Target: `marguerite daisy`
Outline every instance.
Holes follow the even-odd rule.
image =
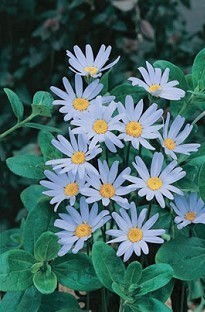
[[[120,115],[112,117],[114,112],[116,109],[116,104],[113,100],[108,106],[102,106],[102,99],[103,98],[99,97],[95,100],[95,104],[91,107],[89,112],[85,113],[82,118],[74,120],[71,123],[71,124],[79,127],[72,130],[74,134],[80,134],[85,133],[89,141],[91,139],[90,145],[90,149],[97,145],[96,144],[100,142],[104,142],[107,148],[113,153],[117,152],[116,146],[120,148],[124,146],[120,139],[112,132],[115,130],[119,130],[119,125]]]
[[[99,83],[99,79],[97,79],[92,82],[83,90],[83,81],[80,75],[75,74],[75,91],[72,87],[70,83],[66,77],[63,78],[63,82],[66,92],[56,87],[52,86],[50,90],[62,99],[60,100],[54,100],[52,105],[63,105],[59,111],[65,114],[64,120],[67,121],[73,118],[77,118],[83,115],[84,112],[89,110],[90,107],[93,103],[93,101],[103,88],[103,84]],[[115,97],[113,96],[102,96],[102,102],[105,103],[111,102]]]
[[[128,205],[128,199],[120,197],[127,194],[132,191],[126,186],[122,186],[125,180],[123,176],[131,172],[130,168],[124,169],[118,176],[118,170],[119,162],[115,161],[112,165],[110,170],[106,161],[100,162],[102,161],[98,160],[99,174],[98,176],[90,176],[90,178],[87,178],[88,183],[90,186],[82,189],[81,193],[89,198],[85,199],[88,203],[92,203],[101,200],[104,206],[108,206],[111,200],[126,208]]]
[[[117,256],[121,257],[120,256],[124,255],[123,261],[127,261],[131,256],[134,252],[137,256],[141,256],[141,251],[145,254],[149,254],[149,249],[147,243],[162,243],[165,241],[160,237],[157,236],[163,235],[166,231],[163,229],[151,229],[159,217],[158,213],[154,215],[145,222],[148,209],[143,209],[138,216],[136,207],[134,203],[131,203],[130,208],[130,217],[124,208],[120,208],[119,214],[113,211],[112,216],[119,227],[118,231],[113,229],[106,231],[106,234],[117,237],[107,242],[110,243],[116,243],[120,242],[117,252]]]
[[[85,186],[85,179],[81,180],[71,172],[68,173],[70,174],[65,173],[59,174],[58,170],[56,173],[52,172],[53,171],[45,170],[44,172],[45,176],[51,181],[44,180],[40,181],[40,184],[50,190],[48,190],[43,192],[43,194],[53,197],[50,202],[51,204],[55,204],[54,211],[56,211],[61,202],[66,199],[70,201],[70,205],[73,206],[76,200],[76,196],[80,193],[81,189]]]
[[[86,139],[84,135],[78,135],[78,142],[73,134],[69,128],[70,139],[70,143],[66,138],[61,135],[57,135],[57,140],[55,139],[52,140],[52,144],[60,151],[67,156],[67,158],[57,159],[47,161],[45,165],[52,165],[54,170],[62,169],[59,174],[72,171],[73,175],[78,174],[80,179],[83,179],[85,176],[85,174],[92,173],[98,175],[98,172],[93,165],[90,164],[89,161],[94,158],[100,153],[101,153],[102,149],[97,146],[90,148]]]
[[[104,71],[112,67],[119,61],[120,57],[119,57],[113,62],[106,66],[104,66],[107,61],[108,61],[110,54],[111,50],[111,46],[106,47],[105,45],[101,45],[101,46],[97,55],[95,59],[94,58],[93,52],[91,47],[88,43],[85,48],[85,56],[83,53],[81,49],[76,45],[74,47],[74,54],[67,50],[67,55],[69,58],[69,62],[71,66],[70,69],[75,72],[83,76],[90,76],[95,78],[100,76],[102,75],[102,71]]]
[[[164,98],[170,100],[179,100],[183,97],[185,96],[185,91],[181,89],[176,87],[174,87],[180,83],[176,80],[170,81],[168,83],[170,69],[168,68],[167,67],[162,75],[162,70],[159,68],[155,68],[148,62],[146,62],[147,70],[143,67],[139,67],[138,69],[143,77],[144,81],[135,77],[130,77],[128,80],[132,81],[133,86],[137,85],[144,88],[144,89],[152,95],[156,97],[159,97]]]
[[[140,100],[134,108],[134,102],[132,97],[128,95],[125,100],[125,107],[120,103],[118,103],[118,109],[121,116],[123,122],[120,127],[118,127],[119,131],[122,132],[118,137],[120,139],[124,139],[124,141],[130,141],[135,149],[139,149],[139,143],[143,146],[148,149],[154,150],[155,148],[151,146],[147,139],[154,139],[160,137],[158,130],[164,125],[152,125],[163,115],[163,110],[158,108],[157,104],[153,103],[143,114],[143,106],[144,108],[143,100]]]
[[[174,202],[169,203],[174,210],[177,215],[174,220],[177,225],[177,228],[180,229],[192,223],[197,224],[197,223],[201,223],[205,224],[205,204],[201,198],[198,198],[197,193],[190,193],[190,194],[186,196],[182,196],[176,195],[174,198]]]
[[[174,192],[183,195],[183,192],[176,187],[171,184],[179,180],[185,176],[187,172],[183,171],[181,167],[177,167],[177,161],[173,161],[167,165],[163,170],[164,157],[162,153],[155,152],[152,159],[150,173],[149,172],[143,160],[137,155],[135,159],[136,163],[133,162],[133,165],[141,178],[127,175],[123,176],[129,181],[135,184],[128,186],[128,188],[139,189],[138,195],[142,197],[146,195],[146,200],[150,201],[155,197],[158,202],[163,209],[165,206],[165,202],[163,196],[164,196],[172,200],[174,198],[171,192]]]
[[[184,126],[185,118],[178,115],[174,120],[170,127],[169,128],[170,117],[170,113],[167,113],[167,117],[163,130],[163,138],[161,138],[161,142],[166,154],[170,155],[173,159],[177,159],[177,157],[175,153],[190,155],[190,152],[196,152],[200,146],[200,144],[194,144],[190,143],[186,144],[182,144],[184,141],[189,135],[193,127],[192,125],[188,124],[187,124],[183,130],[180,129]]]
[[[93,205],[90,211],[84,197],[81,197],[80,202],[80,213],[74,208],[70,206],[67,207],[67,213],[60,213],[59,215],[62,219],[57,219],[53,225],[64,230],[55,234],[59,237],[59,244],[62,246],[58,254],[60,256],[64,256],[70,249],[73,253],[77,253],[84,246],[84,242],[88,240],[96,230],[103,226],[110,218],[108,210],[102,210],[98,215],[98,207],[97,203],[93,204]]]

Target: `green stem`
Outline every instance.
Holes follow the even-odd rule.
[[[28,122],[32,120],[36,115],[32,114],[30,116],[20,122],[19,122],[15,125],[1,134],[0,135],[0,139],[2,139],[19,128],[23,126]]]
[[[192,125],[196,124],[199,120],[205,116],[205,111],[202,112],[202,113],[197,116],[191,124]]]
[[[101,294],[102,304],[102,312],[107,312],[107,305],[106,294],[106,290],[104,286],[101,290]]]
[[[147,221],[150,217],[152,204],[152,201],[149,202],[149,203],[147,216],[146,219]]]
[[[119,312],[123,312],[124,310],[124,303],[122,299],[120,299],[120,303]]]
[[[183,312],[184,310],[184,303],[185,289],[185,284],[183,281],[182,286],[181,298],[180,305],[180,312]]]
[[[130,152],[131,142],[129,142],[127,148],[126,161],[126,166],[128,166],[129,158]]]
[[[90,294],[91,293],[87,292],[86,297],[86,308],[89,312],[90,304]],[[89,244],[88,240],[86,246],[87,250],[87,254],[89,257]]]

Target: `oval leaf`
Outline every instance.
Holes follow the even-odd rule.
[[[37,240],[43,232],[50,231],[54,231],[57,229],[52,225],[54,224],[55,216],[54,212],[51,208],[49,203],[45,202],[40,202],[35,208],[30,211],[26,220],[26,222],[24,232],[24,248],[28,251],[32,253],[34,252],[34,246]]]
[[[93,263],[96,272],[98,277],[104,286],[110,290],[113,291],[112,287],[112,283],[114,282],[119,283],[121,282],[124,275],[125,270],[124,265],[122,261],[119,257],[116,256],[115,250],[111,247],[102,242],[96,242],[93,247],[92,255]]]
[[[194,60],[194,62],[192,68],[192,74],[194,89],[198,84],[200,90],[205,88],[205,49],[203,49],[197,54]]]
[[[29,211],[36,207],[40,201],[48,201],[49,199],[49,197],[42,194],[43,191],[45,191],[45,189],[43,186],[39,185],[32,185],[30,186],[24,190],[22,192],[20,196],[22,202],[25,208]]]
[[[55,291],[55,290],[57,286],[57,278],[54,272],[50,271],[50,269],[48,269],[44,271],[41,270],[35,273],[33,277],[33,282],[35,286],[38,290],[40,292],[43,294],[49,294]]]
[[[57,256],[59,250],[58,237],[53,233],[49,231],[46,232],[41,234],[41,235],[38,239],[35,245],[34,251],[34,255],[37,261],[49,261],[53,259]]]
[[[199,239],[194,237],[190,238],[183,238],[175,239],[164,244],[160,248],[157,253],[156,258],[156,262],[161,263],[167,263],[171,265],[174,271],[174,277],[175,277],[181,280],[190,280],[197,279],[205,275],[205,240]]]
[[[7,165],[8,167],[13,173],[22,177],[39,180],[43,178],[44,178],[44,169],[43,171],[44,162],[42,157],[33,155],[19,155],[17,156],[11,157],[6,160]]]
[[[13,311],[20,312],[27,311],[31,312],[35,312],[39,311],[39,309],[41,302],[41,294],[34,288],[36,287],[30,287],[32,288],[28,288],[25,292],[16,292],[18,291],[11,292],[7,292],[3,298],[2,303],[1,301],[0,309],[1,311],[10,312],[15,312]]]
[[[0,264],[1,262],[0,271],[0,291],[18,291],[26,289],[32,285],[32,277],[31,268],[35,261],[34,257],[29,253],[25,251],[21,250],[11,250],[4,253],[0,256]]]
[[[51,94],[47,92],[43,91],[40,91],[36,92],[33,98],[32,110],[32,114],[41,116],[50,117],[51,117],[51,112],[53,107],[52,102],[53,102],[53,98]]]
[[[4,88],[4,92],[5,92],[9,100],[12,107],[14,113],[18,120],[18,121],[22,120],[24,112],[24,107],[22,102],[16,93],[11,90],[7,88]]]
[[[130,263],[125,272],[124,281],[125,285],[129,286],[133,284],[137,284],[141,277],[142,273],[142,267],[140,263],[136,261],[135,261],[131,263]]]
[[[141,289],[138,294],[139,296],[144,295],[152,291],[154,291],[166,285],[172,278],[174,273],[172,268],[170,265],[166,264],[155,264],[146,268],[142,271],[142,275],[141,278],[138,283],[141,287]]]
[[[83,291],[90,291],[101,288],[102,286],[100,282],[97,277],[90,258],[83,254],[67,254],[67,255],[55,259],[51,264],[53,272],[57,275],[58,280],[61,284],[74,290]]]

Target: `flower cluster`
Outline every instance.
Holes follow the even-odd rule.
[[[172,121],[169,111],[164,124],[164,111],[155,103],[147,104],[142,98],[137,104],[129,94],[125,98],[125,102],[116,101],[115,96],[105,95],[100,95],[103,85],[98,78],[104,70],[111,68],[118,62],[119,58],[110,64],[106,65],[112,48],[102,45],[95,59],[91,46],[86,45],[84,54],[78,46],[74,46],[74,54],[68,51],[70,69],[75,72],[75,88],[73,88],[67,78],[63,77],[64,91],[54,86],[50,88],[60,99],[54,100],[53,105],[61,105],[60,112],[64,114],[64,121],[70,121],[68,131],[69,139],[60,134],[52,142],[53,146],[63,154],[62,158],[49,160],[45,164],[52,166],[52,170],[46,170],[45,175],[48,180],[41,181],[42,185],[48,189],[43,192],[52,198],[50,203],[55,204],[54,208],[55,212],[62,202],[68,202],[65,213],[59,213],[60,219],[56,220],[54,225],[62,230],[57,234],[62,247],[59,253],[60,257],[70,251],[77,253],[97,229],[101,228],[105,235],[115,237],[106,243],[120,243],[117,253],[118,256],[124,255],[124,261],[128,260],[134,252],[138,257],[143,253],[148,255],[149,249],[147,243],[163,243],[163,236],[165,229],[152,229],[159,217],[159,213],[153,214],[145,203],[154,200],[163,208],[172,207],[178,216],[174,219],[179,229],[191,223],[205,223],[205,209],[203,201],[195,194],[185,197],[179,186],[173,185],[187,174],[178,164],[177,157],[182,154],[188,155],[198,150],[200,144],[184,143],[192,129],[192,125],[188,124],[183,128],[185,121],[185,117],[177,116]],[[158,100],[159,97],[170,100],[178,100],[186,95],[184,90],[175,87],[179,81],[169,81],[169,68],[162,72],[161,68],[155,68],[147,62],[147,69],[140,67],[139,70],[145,82],[137,78],[129,78],[134,86],[138,85]],[[146,208],[137,207],[132,200],[137,197],[137,193],[144,203]],[[134,161],[131,166],[129,161],[131,150]],[[83,75],[88,85],[84,87]],[[146,151],[146,157],[143,156],[142,150]],[[113,221],[108,223],[111,217]]]

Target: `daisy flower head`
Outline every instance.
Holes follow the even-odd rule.
[[[59,174],[59,171],[53,172],[49,170],[45,170],[44,173],[46,177],[47,177],[49,181],[45,180],[40,181],[40,184],[48,189],[42,193],[53,198],[51,199],[50,204],[55,204],[54,209],[54,211],[57,211],[57,209],[61,202],[65,200],[69,200],[70,201],[70,205],[73,206],[76,200],[76,196],[78,195],[85,184],[85,179],[79,179],[77,175],[76,177],[72,172]]]
[[[141,252],[147,255],[149,252],[148,243],[155,243],[160,244],[164,242],[164,241],[160,236],[165,233],[165,229],[151,229],[156,222],[159,216],[158,212],[146,221],[146,217],[148,209],[143,209],[138,216],[136,207],[134,203],[131,203],[130,208],[130,217],[125,209],[121,208],[118,215],[115,211],[111,214],[119,228],[120,229],[115,230],[113,229],[106,231],[106,234],[116,237],[108,242],[109,243],[120,243],[117,252],[117,256],[121,256],[124,255],[123,260],[124,262],[128,260],[134,252],[137,256],[141,256]]]
[[[61,219],[57,219],[54,224],[54,226],[59,228],[63,230],[55,234],[59,237],[59,244],[62,246],[58,254],[60,256],[64,256],[67,252],[71,251],[75,254],[81,249],[83,248],[85,241],[87,241],[97,229],[101,228],[106,222],[110,220],[109,211],[107,210],[103,210],[98,214],[98,207],[97,203],[93,204],[90,210],[86,202],[84,197],[81,197],[80,202],[80,210],[79,212],[74,208],[70,206],[66,207],[67,213],[60,213],[59,215]]]
[[[126,186],[121,186],[125,181],[124,175],[129,174],[132,170],[129,168],[124,169],[118,176],[118,170],[119,162],[115,160],[110,169],[109,169],[108,165],[106,161],[100,162],[102,161],[98,160],[99,173],[98,177],[93,175],[88,178],[87,179],[89,186],[82,189],[82,194],[89,198],[86,199],[87,203],[91,203],[96,202],[102,200],[102,204],[105,206],[108,206],[111,200],[115,202],[123,207],[128,207],[128,199],[121,197],[133,191]]]
[[[171,192],[177,193],[183,196],[183,192],[176,187],[171,184],[183,178],[186,174],[185,170],[184,172],[181,167],[177,167],[177,161],[174,160],[170,163],[163,169],[164,157],[162,153],[155,152],[152,159],[151,165],[150,172],[148,171],[147,167],[141,157],[136,156],[135,161],[137,161],[132,163],[140,177],[136,177],[127,175],[124,176],[127,180],[133,183],[133,185],[128,186],[128,188],[139,189],[138,194],[141,197],[146,196],[146,200],[149,201],[155,197],[157,201],[162,208],[165,208],[164,196],[172,200],[174,198]]]
[[[75,89],[73,89],[70,83],[66,77],[63,78],[63,84],[66,91],[64,91],[56,87],[51,86],[51,91],[57,95],[61,100],[54,100],[52,105],[62,105],[59,111],[65,114],[64,120],[67,121],[73,118],[77,118],[83,115],[87,111],[88,111],[90,107],[93,103],[93,101],[103,88],[103,84],[99,82],[99,78],[90,83],[84,90],[83,87],[83,81],[81,75],[75,74]],[[102,102],[105,103],[111,102],[115,97],[113,96],[102,96]]]
[[[91,173],[98,175],[98,172],[93,165],[88,162],[102,152],[102,150],[98,145],[93,148],[89,148],[88,141],[84,135],[78,135],[78,141],[75,137],[71,130],[69,128],[70,139],[70,143],[66,138],[61,135],[58,135],[57,138],[52,140],[52,144],[60,151],[67,156],[66,158],[50,160],[46,162],[46,165],[52,165],[54,170],[62,169],[58,172],[61,174],[67,172],[72,172],[74,176],[78,174],[80,180],[84,178],[86,174]]]
[[[93,53],[91,46],[88,43],[85,47],[85,55],[82,51],[76,44],[74,47],[74,54],[67,50],[66,53],[69,58],[69,64],[71,65],[70,69],[75,72],[81,75],[82,76],[89,76],[94,78],[99,77],[102,75],[102,71],[104,71],[112,67],[119,61],[120,57],[119,57],[113,62],[105,66],[104,66],[107,61],[108,61],[111,51],[111,46],[106,47],[105,45],[101,45],[96,57],[95,59]]]
[[[200,223],[205,224],[205,204],[202,199],[198,197],[197,193],[193,192],[186,196],[184,196],[176,195],[174,198],[174,202],[169,203],[177,215],[174,220],[177,225],[177,229],[181,229],[186,226],[193,223],[195,224]]]
[[[124,141],[130,141],[135,149],[139,149],[140,144],[146,148],[152,150],[156,149],[146,140],[158,138],[160,135],[158,131],[164,125],[153,125],[163,114],[163,110],[158,108],[157,104],[153,103],[143,114],[143,106],[144,108],[143,100],[140,100],[136,106],[134,106],[134,102],[132,97],[128,95],[125,99],[125,106],[122,105],[122,103],[118,103],[118,109],[119,113],[122,117],[123,122],[120,126],[120,130],[121,134],[119,135],[119,139],[124,139]]]
[[[114,112],[116,109],[116,104],[113,100],[108,106],[103,106],[102,102],[102,98],[100,96],[95,100],[95,104],[90,109],[90,111],[84,114],[83,118],[74,120],[70,123],[78,127],[72,130],[74,134],[79,134],[86,133],[88,140],[91,140],[90,144],[90,148],[94,148],[98,142],[104,142],[106,146],[111,152],[116,153],[117,151],[116,146],[120,148],[124,146],[120,139],[112,132],[115,130],[119,130],[119,125],[120,125],[119,121],[121,117],[119,115],[112,117]]]
[[[200,144],[196,144],[190,143],[186,144],[182,144],[186,139],[189,135],[192,130],[193,126],[189,124],[186,125],[182,131],[183,126],[185,121],[185,118],[178,115],[174,120],[170,126],[169,127],[170,119],[170,114],[168,111],[165,124],[163,128],[163,136],[161,139],[162,147],[163,145],[166,154],[170,155],[173,159],[177,159],[177,157],[175,153],[190,155],[190,152],[196,152],[200,146]]]
[[[147,69],[140,67],[138,69],[143,77],[144,81],[135,77],[129,77],[131,78],[127,79],[131,81],[133,86],[139,85],[138,86],[142,87],[153,96],[162,98],[170,100],[179,100],[185,96],[185,91],[179,88],[174,87],[180,83],[176,80],[170,81],[168,83],[170,69],[166,68],[162,75],[162,70],[159,68],[155,68],[148,62],[146,62]]]

